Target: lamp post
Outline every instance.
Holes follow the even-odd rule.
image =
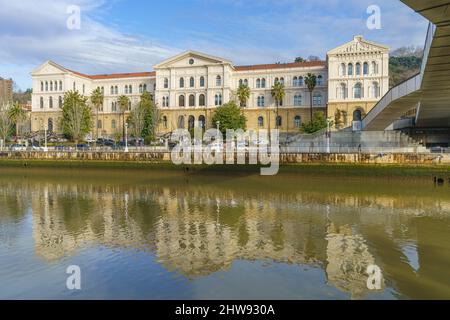
[[[332,120],[329,118],[327,118],[327,130],[326,134],[327,144],[327,148],[326,152],[329,153],[331,153],[330,146],[330,142],[331,134],[330,127]]]
[[[128,147],[128,123],[125,123],[125,148],[124,152],[128,153],[129,152]]]

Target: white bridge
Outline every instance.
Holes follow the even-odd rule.
[[[410,125],[416,128],[450,128],[450,1],[446,0],[400,0],[430,21],[425,45],[423,61],[420,73],[391,89],[367,115],[362,122],[362,130],[367,131],[377,131],[386,129],[408,112],[415,109],[416,117],[405,121],[411,121]]]

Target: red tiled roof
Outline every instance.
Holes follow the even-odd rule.
[[[145,77],[149,77],[154,76],[157,74],[153,71],[154,72],[147,72],[127,73],[110,74],[96,75],[89,75],[83,74],[72,70],[66,69],[69,71],[77,75],[94,80],[109,79],[128,78]]]
[[[244,66],[236,66],[235,69],[237,71],[242,71],[263,70],[275,69],[296,68],[302,68],[313,67],[326,66],[326,62],[324,61],[311,61],[307,62],[297,62],[291,63],[269,64],[254,65]]]

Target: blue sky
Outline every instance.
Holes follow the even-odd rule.
[[[393,49],[403,46],[422,46],[426,35],[427,22],[398,0],[168,0],[164,1],[122,0],[24,0],[18,1],[0,0],[0,76],[7,78],[12,77],[22,90],[31,86],[30,72],[40,64],[50,59],[68,68],[91,74],[102,73],[143,71],[152,70],[153,65],[171,56],[190,49],[200,51],[232,60],[236,65],[292,61],[297,56],[316,55],[324,59],[328,50],[351,40],[354,35],[360,34],[370,40],[388,45]],[[366,26],[368,6],[374,4],[381,8],[382,30],[369,30]],[[70,30],[66,27],[67,7],[73,4],[81,7],[81,30]]]

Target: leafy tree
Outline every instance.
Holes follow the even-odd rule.
[[[236,93],[236,95],[240,104],[241,108],[242,107],[246,106],[247,102],[250,97],[251,92],[249,87],[247,86],[249,85],[241,84],[238,89]]]
[[[313,116],[313,92],[317,84],[317,78],[314,74],[308,73],[304,81],[309,91],[310,95],[310,118],[312,122]]]
[[[271,90],[271,94],[276,103],[276,119],[278,119],[279,113],[279,107],[282,102],[284,98],[286,93],[285,92],[284,84],[283,84],[279,82],[275,83]],[[276,121],[276,128],[278,128],[278,121]]]
[[[99,131],[98,124],[98,119],[99,109],[103,106],[104,100],[104,95],[101,89],[99,87],[92,92],[90,99],[93,106],[96,112],[96,120],[95,124],[96,132],[96,138],[97,140],[99,136],[98,131]]]
[[[342,111],[339,109],[338,108],[335,112],[334,119],[335,127],[338,129],[340,129],[343,124],[343,119]]]
[[[148,140],[151,140],[156,134],[157,126],[160,120],[160,112],[158,108],[157,109],[152,96],[149,92],[144,92],[141,96],[141,103],[145,111],[144,116],[144,126],[142,132],[142,136]]]
[[[124,95],[123,95],[118,98],[118,101],[121,113],[122,121],[122,133],[123,141],[125,141],[125,112],[128,110],[130,101],[128,97]]]
[[[92,111],[87,102],[88,98],[81,95],[76,91],[70,91],[65,93],[63,106],[62,107],[62,116],[60,125],[65,136],[77,143],[84,138],[84,136],[90,132],[92,128]]]
[[[327,128],[327,120],[323,112],[319,111],[314,113],[314,116],[312,121],[307,123],[302,124],[300,131],[304,133],[310,133],[308,134],[314,133],[325,128]]]
[[[217,122],[219,122],[220,130],[224,135],[227,129],[231,129],[235,130],[240,129],[246,130],[246,124],[247,120],[243,113],[241,108],[238,107],[236,103],[232,101],[223,105],[218,107],[212,119],[214,127],[217,128]]]
[[[298,63],[306,62],[306,60],[302,57],[297,57],[296,59],[295,57],[295,62]]]
[[[18,102],[17,102],[9,106],[8,113],[8,115],[12,123],[15,127],[16,133],[16,137],[20,136],[19,135],[19,132],[20,124],[27,119],[25,111]]]

